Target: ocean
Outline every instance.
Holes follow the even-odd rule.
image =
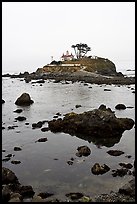
[[[19,180],[22,185],[32,185],[33,188],[36,194],[43,192],[49,192],[54,194],[57,198],[66,199],[65,194],[72,192],[80,192],[92,197],[102,193],[108,193],[111,191],[116,191],[131,179],[131,175],[126,175],[123,177],[112,177],[112,171],[120,168],[119,163],[122,162],[133,164],[135,159],[135,126],[130,130],[125,131],[119,141],[110,145],[98,144],[94,141],[89,141],[63,133],[52,133],[51,131],[43,132],[39,129],[32,129],[32,123],[45,120],[52,120],[54,116],[59,112],[62,118],[66,113],[73,112],[80,113],[98,108],[102,104],[103,104],[112,109],[117,117],[127,117],[135,120],[135,93],[132,92],[135,90],[135,85],[109,85],[85,84],[80,82],[72,83],[71,81],[58,83],[54,83],[54,80],[47,80],[41,85],[37,83],[25,83],[24,79],[4,77],[2,79],[2,98],[5,102],[2,106],[2,126],[6,128],[2,130],[2,149],[6,151],[2,153],[2,158],[9,154],[14,154],[9,161],[3,161],[2,166],[9,168],[16,174]],[[20,107],[15,104],[16,99],[24,92],[29,93],[34,103],[28,107]],[[97,162],[102,165],[105,164],[110,167],[110,171],[102,175],[94,175],[91,171],[92,166]],[[76,157],[77,148],[84,145],[88,146],[91,150],[91,154],[86,157]],[[108,155],[107,150],[120,150],[125,152],[122,155],[117,157]],[[115,107],[118,103],[122,103],[129,107],[124,110],[116,110]],[[26,121],[14,121],[17,116],[26,116]],[[41,137],[46,137],[47,141],[42,143],[36,141]],[[22,162],[16,165],[11,163],[12,160],[18,160]],[[18,108],[24,109],[21,113],[12,112]],[[22,151],[14,151],[15,146],[21,147]],[[134,75],[134,71],[127,71],[128,76]],[[9,129],[8,127],[13,125],[18,126],[13,129]],[[73,157],[73,164],[69,165],[67,162],[71,160]],[[47,122],[41,127],[48,127]],[[110,89],[112,91],[104,91],[104,88]],[[76,109],[76,105],[80,105],[82,106]],[[132,157],[128,159],[127,154]]]

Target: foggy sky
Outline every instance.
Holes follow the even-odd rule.
[[[31,72],[36,71],[36,69],[45,65],[51,62],[51,57],[52,55],[54,60],[60,60],[61,55],[68,50],[74,54],[74,50],[70,47],[74,44],[81,43],[85,43],[92,49],[87,55],[94,55],[107,58],[114,62],[119,70],[120,66],[127,68],[135,69],[135,2],[2,2],[2,73],[13,72],[18,72],[16,73],[27,71]]]

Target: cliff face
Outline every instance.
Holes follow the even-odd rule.
[[[112,76],[116,76],[118,73],[116,72],[116,68],[114,63],[113,62],[109,60],[104,58],[98,57],[95,59],[88,57],[84,57],[86,58],[71,60],[73,61],[66,61],[58,63],[58,62],[54,64],[54,63],[49,64],[44,66],[43,68],[40,68],[36,71],[38,72],[45,73],[43,72],[50,73],[72,73],[80,71],[84,71],[91,73],[91,72],[104,75]]]

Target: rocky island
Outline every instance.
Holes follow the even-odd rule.
[[[38,69],[34,72],[30,73],[26,71],[23,73],[15,74],[9,75],[11,74],[5,74],[1,76],[5,77],[18,78],[24,78],[24,79],[27,83],[33,80],[43,79],[40,81],[42,84],[42,80],[50,79],[54,79],[57,83],[64,80],[68,80],[74,82],[78,81],[82,81],[86,83],[89,83],[94,84],[92,83],[101,84],[120,84],[122,85],[127,84],[125,85],[134,84],[135,82],[135,77],[126,77],[120,72],[116,72],[116,67],[114,63],[108,59],[106,59],[101,57],[97,57],[87,56],[89,57],[85,57],[76,59],[61,61],[53,61],[49,64],[46,65],[41,68],[36,68]]]

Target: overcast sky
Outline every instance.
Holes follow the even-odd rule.
[[[51,62],[51,55],[53,59],[58,61],[63,53],[67,50],[74,54],[74,50],[70,47],[74,44],[81,43],[85,43],[92,49],[87,55],[94,55],[107,58],[115,63],[117,69],[124,68],[135,69],[135,2],[2,2],[2,73],[13,72],[18,72],[16,73],[27,71],[31,72],[36,71],[36,69],[45,65]]]

